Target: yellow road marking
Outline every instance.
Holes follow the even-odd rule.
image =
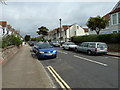
[[[48,69],[52,75],[54,77],[61,87],[62,88],[64,89],[65,87],[63,85],[54,74],[50,69],[48,66]]]
[[[61,86],[61,88],[65,89],[66,90],[66,88],[69,90],[72,90],[68,85],[68,84],[58,75],[58,73],[50,66],[47,67],[50,72],[59,84]],[[53,72],[55,72],[53,73]],[[55,75],[57,75],[55,76]],[[65,87],[67,87],[65,88]],[[54,74],[55,73],[55,74]],[[57,76],[57,77],[56,76]]]

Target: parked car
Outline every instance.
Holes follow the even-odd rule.
[[[35,46],[33,45],[39,42],[36,41],[28,41],[28,44],[31,46]]]
[[[75,51],[79,51],[84,52],[90,55],[93,54],[105,54],[109,51],[106,50],[108,50],[107,45],[106,43],[100,42],[84,42],[80,44],[75,48]]]
[[[47,43],[38,43],[35,45],[35,49],[34,50],[38,58],[38,59],[45,58],[56,58],[57,54],[57,52],[55,48],[52,48],[54,47]]]
[[[74,43],[72,42],[65,42],[62,46],[63,49],[70,49],[68,50],[72,49],[74,49],[78,46]]]
[[[60,43],[56,41],[53,41],[49,43],[51,44],[51,45],[55,47],[60,47]]]

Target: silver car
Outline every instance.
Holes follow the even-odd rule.
[[[75,51],[78,51],[85,52],[90,55],[93,54],[105,54],[109,51],[107,51],[108,49],[107,44],[102,42],[84,42],[82,43],[75,48]]]
[[[70,49],[74,49],[78,46],[74,43],[72,42],[65,42],[62,46],[63,49],[67,49],[72,50]]]

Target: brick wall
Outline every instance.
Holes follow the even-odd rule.
[[[1,50],[2,52],[2,57],[0,59],[2,60],[0,60],[3,66],[13,55],[14,55],[18,52],[19,48],[15,46],[10,46]]]
[[[120,52],[120,44],[107,44],[108,46],[108,51],[113,51]]]

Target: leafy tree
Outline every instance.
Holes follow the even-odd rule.
[[[37,29],[40,31],[37,31],[38,35],[42,35],[42,39],[44,42],[44,36],[48,35],[48,33],[49,29],[43,26],[41,26],[41,27]]]
[[[99,34],[101,30],[105,28],[108,22],[108,20],[103,17],[98,16],[96,17],[90,17],[86,25],[91,29],[89,30],[91,30],[94,31],[92,30],[96,31],[97,35]]]
[[[48,28],[47,28],[43,26],[41,26],[41,27],[37,29],[40,30],[36,32],[40,35],[42,34],[43,36],[48,34]]]
[[[26,42],[27,40],[27,43],[30,39],[30,35],[26,35],[24,38]]]

